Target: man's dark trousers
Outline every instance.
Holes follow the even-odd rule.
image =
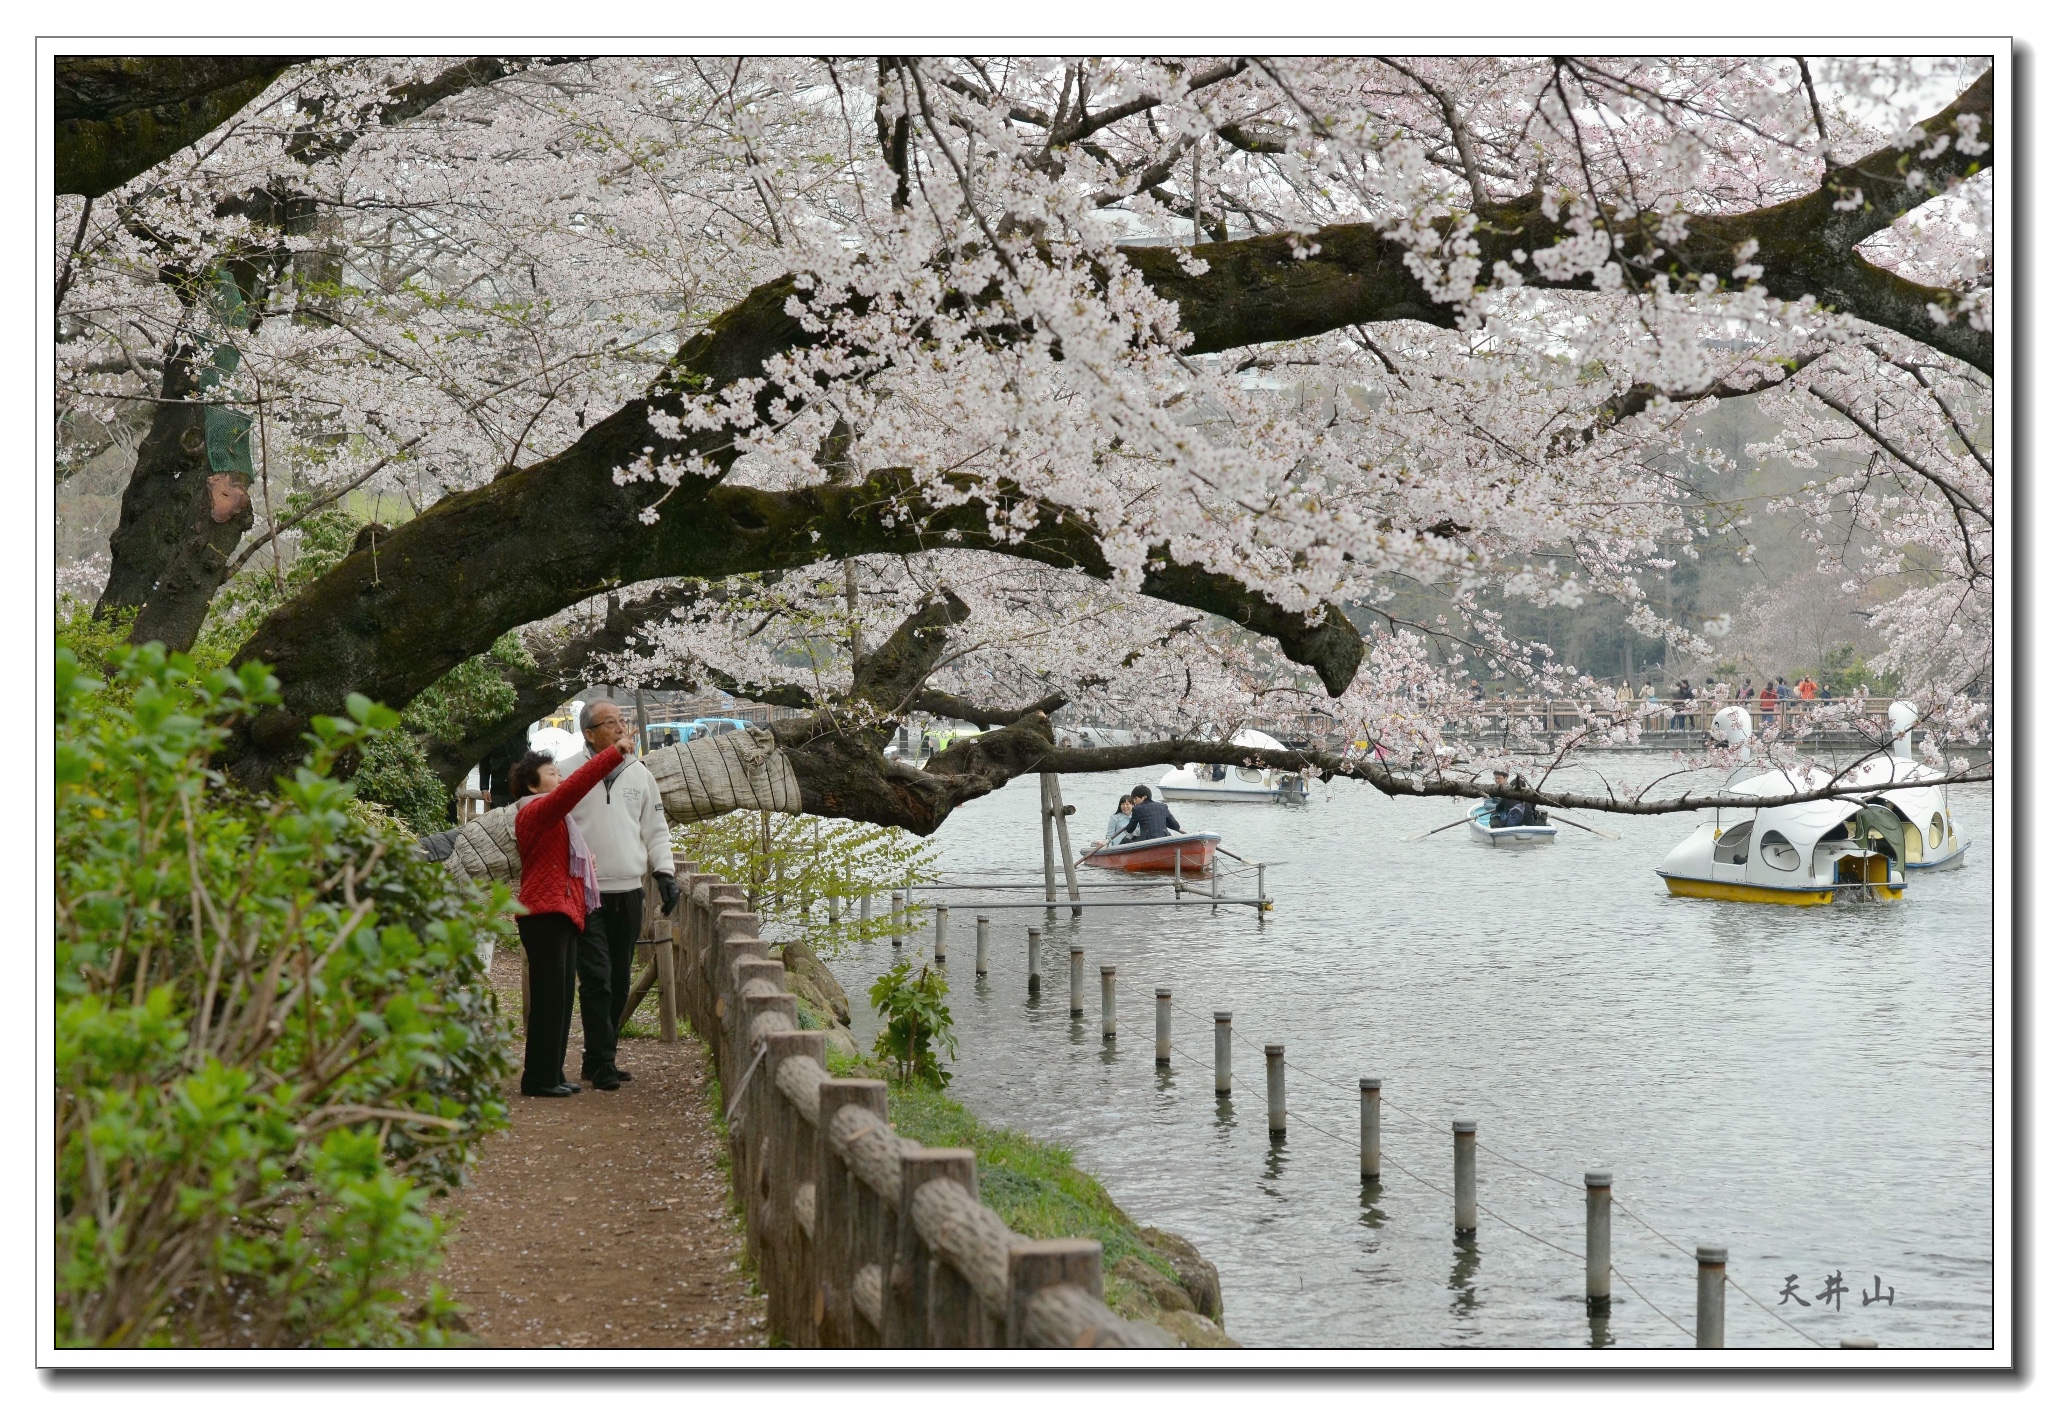
[[[584,1030],[583,1079],[596,1079],[615,1070],[618,1032],[630,991],[633,959],[642,923],[644,894],[638,887],[622,892],[601,894],[601,907],[587,914],[585,928],[578,943],[577,967],[580,980]]]

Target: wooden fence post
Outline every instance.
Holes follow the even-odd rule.
[[[825,1041],[820,1031],[784,1031],[766,1034],[767,1051],[756,1078],[765,1082],[762,1106],[767,1114],[756,1138],[757,1154],[767,1179],[763,1231],[762,1282],[768,1294],[768,1314],[771,1327],[783,1341],[796,1345],[804,1338],[801,1288],[809,1281],[811,1268],[807,1238],[798,1223],[795,1199],[808,1158],[809,1140],[802,1116],[778,1087],[777,1074],[784,1064],[799,1057],[823,1066]]]
[[[1023,1347],[1023,1319],[1030,1297],[1042,1289],[1070,1283],[1098,1299],[1102,1296],[1102,1246],[1098,1241],[1082,1239],[1016,1240],[1010,1244],[1008,1271],[1009,1299],[1003,1346],[1014,1348]]]
[[[815,1134],[814,1163],[817,1167],[816,1234],[820,1273],[811,1309],[821,1345],[844,1348],[856,1344],[852,1287],[856,1267],[853,1207],[854,1191],[852,1171],[833,1148],[830,1129],[837,1114],[846,1107],[860,1107],[879,1118],[886,1116],[886,1082],[875,1080],[826,1078],[819,1086],[819,1116]]]
[[[901,1158],[901,1192],[896,1214],[897,1247],[890,1285],[889,1311],[894,1320],[884,1335],[895,1345],[918,1348],[943,1344],[937,1339],[959,1309],[964,1280],[928,1250],[912,1219],[912,1202],[920,1187],[939,1178],[955,1181],[971,1194],[978,1195],[975,1152],[970,1148],[905,1148]],[[938,1281],[942,1276],[953,1281],[941,1285]]]

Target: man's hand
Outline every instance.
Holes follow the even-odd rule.
[[[634,750],[634,738],[629,733],[614,743],[622,758],[631,758]]]
[[[678,904],[680,897],[679,885],[673,875],[666,872],[656,871],[653,876],[662,898],[661,915],[665,917],[670,915]]]

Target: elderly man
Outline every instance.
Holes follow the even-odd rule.
[[[678,899],[668,825],[657,785],[644,763],[632,758],[616,768],[571,811],[596,860],[601,904],[589,917],[579,943],[577,963],[583,1008],[584,1042],[582,1077],[601,1090],[615,1090],[632,1075],[616,1066],[617,1039],[631,985],[632,962],[643,919],[642,880],[651,872],[661,893],[663,915],[672,911]],[[581,712],[584,747],[556,762],[564,774],[572,773],[588,756],[619,742],[630,730],[617,704],[600,698]]]

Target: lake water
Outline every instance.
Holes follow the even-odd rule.
[[[1951,811],[1972,851],[1959,872],[1915,875],[1903,902],[1803,909],[1671,898],[1651,869],[1699,817],[1579,817],[1623,835],[1613,842],[1567,829],[1552,849],[1493,852],[1456,829],[1412,844],[1402,838],[1458,816],[1453,801],[1393,802],[1353,782],[1313,785],[1307,807],[1178,803],[1185,828],[1218,830],[1235,853],[1265,862],[1274,911],[1262,924],[1248,908],[1113,908],[1045,922],[1043,998],[1027,998],[1025,930],[1043,909],[992,911],[991,973],[976,981],[970,895],[952,894],[949,951],[959,1049],[953,1092],[986,1120],[1064,1143],[1134,1217],[1188,1236],[1220,1267],[1228,1330],[1245,1345],[1339,1347],[1690,1347],[1697,1243],[1726,1244],[1731,1278],[1791,1326],[1729,1290],[1728,1347],[1797,1347],[1868,1335],[1887,1347],[1989,1347],[1992,1335],[1992,843],[1989,787],[1956,786]],[[965,808],[936,840],[953,870],[1032,869],[1039,855],[1035,784],[1026,780]],[[1613,1170],[1615,1299],[1605,1319],[1588,1319],[1582,1291],[1584,1170]],[[1480,1229],[1470,1248],[1453,1243],[1450,1199],[1452,1116],[1478,1118]],[[1356,1149],[1359,1075],[1384,1078],[1383,1181],[1362,1189]],[[1115,796],[1147,774],[1065,777],[1077,844],[1099,833]],[[864,990],[898,953],[884,940],[836,955],[864,1044],[875,1032]],[[1290,1136],[1276,1148],[1265,1128],[1263,1045],[1286,1045]],[[1234,1012],[1235,1097],[1213,1094],[1213,1010]],[[1154,989],[1172,987],[1177,1054],[1171,1073],[1154,1068]],[[1100,1039],[1098,968],[1117,966],[1121,1040]],[[1067,947],[1086,948],[1086,1019],[1068,1019]],[[1605,760],[1609,775],[1649,774],[1652,758]],[[929,930],[911,934],[903,954],[929,952]],[[1879,1279],[1894,1301],[1862,1304]],[[1790,1274],[1806,1307],[1780,1296]],[[1622,1206],[1683,1248],[1654,1239]]]

